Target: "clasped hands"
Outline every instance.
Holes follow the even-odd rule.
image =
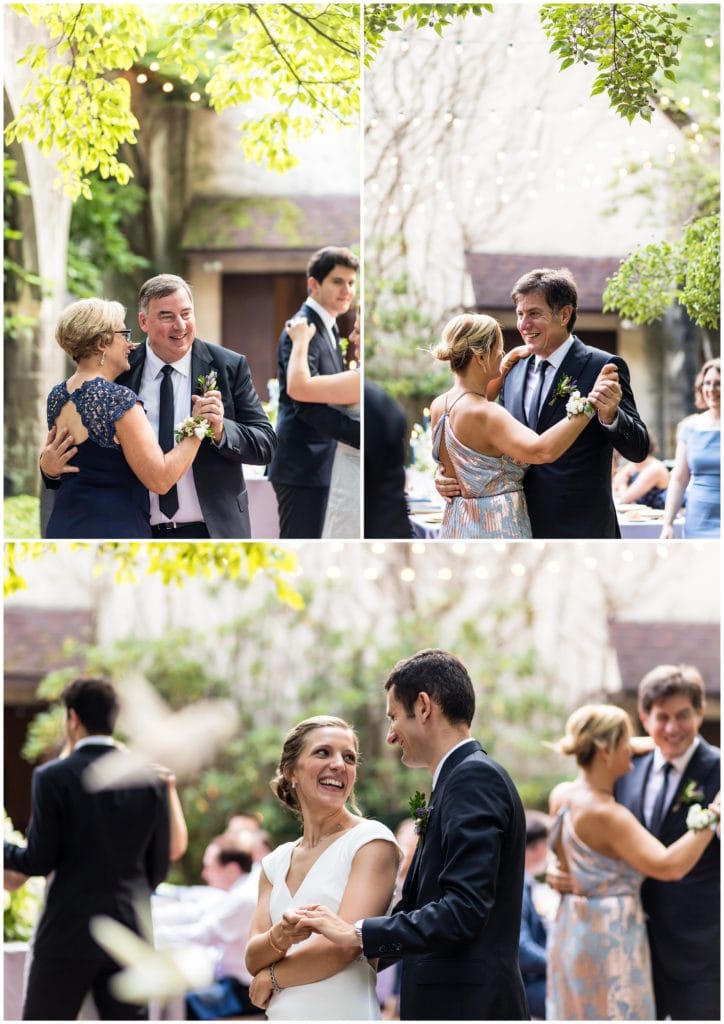
[[[221,442],[224,432],[224,411],[221,393],[217,390],[211,390],[202,395],[192,395],[193,415],[207,420],[213,429],[213,439],[217,444]]]
[[[350,961],[360,955],[359,943],[353,925],[345,921],[327,907],[317,904],[310,904],[285,912],[280,921],[275,923],[270,930],[271,945],[287,951],[291,946],[308,938],[314,933],[322,935],[335,944],[349,953]],[[265,967],[255,975],[249,989],[249,996],[252,1004],[265,1010],[274,992],[269,968]]]

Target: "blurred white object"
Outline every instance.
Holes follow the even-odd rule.
[[[110,985],[114,995],[120,1000],[135,1004],[142,1005],[154,999],[163,1001],[191,990],[208,986],[213,982],[213,964],[203,946],[193,945],[157,950],[125,926],[107,916],[95,916],[90,923],[90,931],[95,941],[124,969],[112,978]]]

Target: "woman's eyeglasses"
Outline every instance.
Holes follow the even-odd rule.
[[[128,343],[131,339],[132,333],[132,329],[126,329],[122,330],[118,330],[114,331],[114,334],[120,334],[124,336]]]

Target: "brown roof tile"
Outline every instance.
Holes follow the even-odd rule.
[[[691,664],[699,670],[703,678],[706,692],[712,697],[718,697],[720,692],[720,629],[717,623],[627,622],[613,621],[610,628],[611,641],[618,658],[623,692],[635,694],[641,680],[649,670],[660,664]]]
[[[91,612],[86,609],[69,609],[61,610],[19,606],[4,608],[4,662],[6,675],[39,677],[51,670],[80,663],[78,656],[62,652],[64,644],[68,639],[88,644],[93,638]]]
[[[621,257],[589,257],[543,254],[483,253],[466,252],[467,270],[471,276],[476,306],[485,311],[493,309],[510,309],[512,304],[510,296],[511,289],[519,277],[532,269],[544,267],[560,268],[567,267],[573,275],[578,288],[580,310],[590,312],[601,312],[603,292],[609,279],[620,266]]]

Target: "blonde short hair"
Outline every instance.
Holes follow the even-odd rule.
[[[468,313],[459,315],[448,322],[442,332],[441,340],[432,348],[432,356],[441,361],[448,361],[453,371],[464,370],[474,353],[490,354],[498,344],[502,343],[502,333],[500,325],[493,317],[483,314],[474,314]]]
[[[554,745],[554,749],[563,754],[575,756],[578,764],[584,766],[591,762],[598,749],[614,749],[624,737],[628,738],[632,735],[633,729],[629,715],[621,708],[615,705],[603,704],[592,704],[580,707],[570,715],[566,723],[564,736]]]
[[[87,298],[73,303],[62,312],[56,325],[55,338],[63,350],[77,363],[95,353],[98,343],[103,349],[113,342],[116,322],[125,320],[125,308],[118,302],[95,298]]]

